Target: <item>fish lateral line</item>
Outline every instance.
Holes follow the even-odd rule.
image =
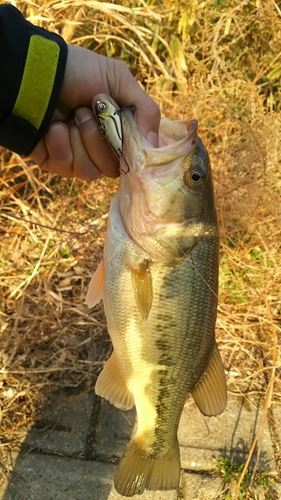
[[[214,296],[218,299],[218,296],[216,292],[214,291],[210,285],[205,279],[197,268],[193,261],[192,262],[192,258],[191,257],[190,262],[193,268],[194,269],[205,284],[210,290]],[[181,246],[177,243],[176,244],[177,246],[182,253],[182,256],[186,258],[188,257],[188,253],[183,250]],[[160,245],[162,244],[158,242]],[[163,244],[162,247],[164,248]]]
[[[205,284],[210,290],[214,296],[218,299],[218,295],[217,294],[212,288],[210,285],[205,279],[197,268],[192,259],[192,256],[190,259],[190,262],[193,268]],[[188,257],[188,253],[183,250],[181,246],[177,243],[176,242],[177,246],[182,253],[183,257],[187,258]]]
[[[212,288],[210,285],[205,279],[195,265],[192,260],[192,258],[191,257],[190,261],[193,268],[197,273],[202,280],[216,298],[219,299],[217,294]]]

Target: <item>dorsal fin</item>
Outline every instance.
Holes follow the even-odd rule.
[[[103,297],[104,279],[104,263],[103,259],[102,259],[97,268],[90,282],[88,290],[85,301],[88,307],[91,308],[95,306]]]
[[[193,398],[203,415],[210,416],[218,415],[224,411],[227,403],[227,388],[224,370],[219,351],[217,345],[215,344],[214,352],[206,372],[203,377],[193,390],[191,393]]]

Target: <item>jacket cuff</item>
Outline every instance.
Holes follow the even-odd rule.
[[[60,91],[62,86],[67,56],[67,45],[60,36],[35,26],[25,20],[17,10],[17,15],[21,16],[20,24],[24,38],[23,42],[26,48],[24,63],[20,85],[12,108],[2,121],[0,127],[0,144],[8,149],[22,155],[29,155],[47,131],[59,99]],[[16,60],[10,63],[15,64]]]

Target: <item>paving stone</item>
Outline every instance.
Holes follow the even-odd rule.
[[[218,500],[219,498],[223,498],[221,494],[223,491],[223,482],[222,478],[205,474],[191,473],[186,473],[186,472],[182,474],[181,489],[182,487],[182,495],[184,500]]]
[[[178,496],[176,491],[175,490],[167,491],[147,491],[147,490],[141,495],[140,495],[132,497],[136,500],[177,500]],[[108,500],[125,500],[124,496],[118,494],[114,488],[113,487],[108,498]],[[189,498],[185,499],[188,500],[192,500]]]
[[[14,468],[8,489],[0,494],[0,500],[106,500],[111,497],[109,496],[112,488],[112,480],[115,470],[115,466],[107,464],[90,461],[32,453],[24,456],[19,456],[15,464]]]
[[[24,444],[29,447],[38,449],[43,451],[69,455],[80,454],[85,450],[93,408],[96,397],[93,393],[78,396],[70,394],[66,398],[66,394],[54,395],[51,402],[48,402],[48,407],[43,410],[47,416],[42,420],[37,421],[27,437]],[[52,412],[49,407],[59,408]]]
[[[220,455],[227,456],[230,460],[243,463],[247,457],[254,436],[257,429],[262,412],[256,409],[253,405],[245,404],[243,398],[238,398],[229,402],[225,411],[222,415],[210,418],[204,417],[193,403],[187,404],[182,415],[179,431],[179,439],[181,446],[181,464],[184,469],[195,470],[203,470],[205,471],[214,469],[214,459],[217,460]],[[267,470],[275,470],[275,459],[268,424],[266,423],[263,434],[259,464],[259,468]]]
[[[121,457],[130,438],[133,429],[135,418],[135,410],[124,411],[124,412],[117,409],[112,405],[106,401],[103,400],[101,404],[101,409],[96,430],[96,443],[95,450],[98,455],[107,458],[113,456]]]

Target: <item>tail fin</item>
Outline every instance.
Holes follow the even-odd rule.
[[[164,490],[177,489],[179,485],[180,471],[180,464],[179,445],[177,440],[173,447],[162,456],[155,457],[151,455],[143,449],[138,446],[132,439],[129,443],[125,452],[117,468],[114,480],[114,486],[118,493],[126,497],[130,497],[136,494],[142,494],[145,489],[152,490]]]

